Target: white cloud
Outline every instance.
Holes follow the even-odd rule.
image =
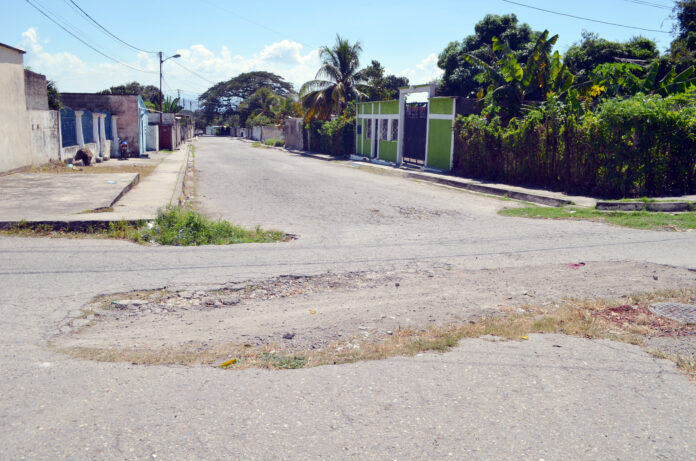
[[[89,65],[72,53],[66,52],[50,53],[43,48],[37,28],[31,28],[22,33],[22,46],[27,52],[25,64],[31,66],[35,71],[46,74],[48,78],[56,81],[60,90],[68,92],[94,92],[119,84],[135,81],[145,84],[159,85],[159,63],[156,55],[139,52],[128,64],[151,73],[144,73],[104,59],[96,65]],[[297,90],[304,82],[313,78],[319,66],[318,50],[311,50],[303,54],[303,46],[295,41],[283,40],[265,46],[260,52],[245,56],[233,53],[224,45],[217,53],[200,44],[195,44],[175,51],[182,56],[177,59],[178,63],[213,82],[228,80],[239,73],[260,70],[277,73],[293,84]],[[186,93],[202,92],[213,84],[195,76],[178,66],[168,62],[164,64],[165,93],[181,89]]]
[[[413,68],[408,68],[404,70],[399,74],[408,77],[411,84],[421,84],[428,83],[441,77],[443,72],[437,65],[438,56],[434,53],[431,53]]]

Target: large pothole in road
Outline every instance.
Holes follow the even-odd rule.
[[[371,272],[329,273],[316,276],[282,276],[271,279],[232,284],[217,290],[141,291],[97,297],[86,309],[83,316],[67,320],[51,344],[56,349],[76,357],[107,361],[126,361],[145,364],[218,364],[226,359],[257,354],[272,361],[290,357],[287,367],[293,367],[292,354],[328,349],[349,351],[367,342],[379,342],[405,331],[421,331],[450,325],[465,324],[487,315],[512,311],[528,304],[552,306],[564,298],[615,298],[629,294],[696,286],[696,273],[683,269],[644,263],[589,262],[585,264],[568,264],[487,270],[460,270],[454,267],[421,268],[394,272]]]

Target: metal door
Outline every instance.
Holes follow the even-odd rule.
[[[427,125],[428,103],[422,103],[409,103],[405,105],[404,143],[403,150],[403,162],[421,165],[425,164]]]
[[[172,150],[171,133],[171,126],[167,125],[159,125],[159,150]]]

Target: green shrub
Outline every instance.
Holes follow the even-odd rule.
[[[692,98],[684,95],[668,97],[638,95],[625,100],[610,99],[599,104],[595,111],[580,115],[561,102],[553,100],[541,107],[532,109],[523,118],[513,119],[504,127],[498,117],[487,118],[475,115],[458,118],[454,165],[455,172],[465,176],[522,185],[542,187],[574,193],[613,197],[676,195],[696,192],[696,106]]]
[[[354,152],[355,148],[355,117],[339,117],[330,121],[313,121],[305,127],[310,137],[310,150],[339,157],[348,155]]]
[[[285,142],[284,140],[272,138],[271,138],[264,140],[264,144],[268,145],[269,146],[280,147],[284,146]]]

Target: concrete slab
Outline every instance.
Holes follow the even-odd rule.
[[[139,177],[138,173],[96,174],[75,175],[71,174],[20,173],[1,177],[0,178],[0,221],[12,221],[45,219],[53,217],[77,215],[85,211],[111,207],[120,197],[138,182]]]

